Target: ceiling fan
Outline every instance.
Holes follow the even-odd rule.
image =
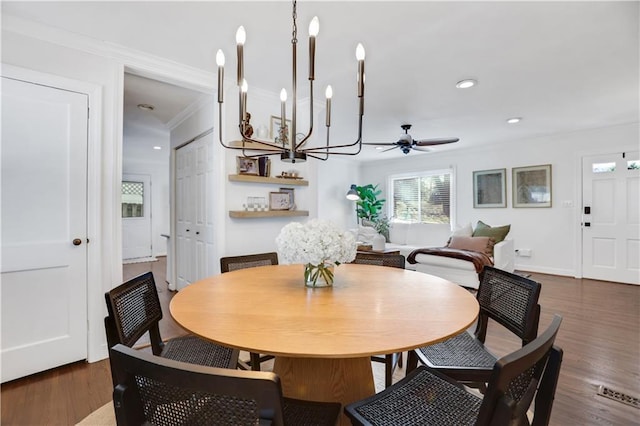
[[[429,149],[421,149],[421,147],[453,143],[459,141],[459,138],[438,138],[430,139],[414,140],[411,135],[408,134],[408,130],[413,126],[410,124],[404,124],[400,126],[405,132],[398,141],[387,143],[363,143],[363,145],[386,146],[390,146],[392,147],[381,151],[384,152],[399,148],[404,154],[408,154],[412,149],[418,151],[429,152]]]

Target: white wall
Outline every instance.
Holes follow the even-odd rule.
[[[428,170],[453,166],[456,171],[456,225],[462,225],[471,222],[474,226],[479,219],[492,226],[511,224],[510,237],[514,239],[516,248],[533,250],[530,258],[516,257],[516,269],[561,275],[580,276],[580,244],[581,174],[580,161],[582,156],[590,154],[639,150],[639,124],[634,124],[548,136],[496,145],[477,150],[458,151],[420,155],[409,155],[395,160],[379,161],[363,164],[361,168],[361,183],[379,184],[386,194],[388,176],[405,172]],[[537,165],[552,164],[552,208],[513,208],[511,193],[511,168],[516,167]],[[507,208],[473,208],[472,171],[507,168]]]

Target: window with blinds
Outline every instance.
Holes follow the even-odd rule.
[[[404,222],[427,223],[451,223],[452,170],[448,169],[422,173],[411,176],[405,175],[390,178],[390,185],[392,205],[391,219]]]

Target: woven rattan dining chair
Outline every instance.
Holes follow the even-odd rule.
[[[346,406],[344,411],[354,425],[402,426],[425,425],[475,425],[479,426],[498,425],[530,425],[527,413],[535,397],[532,426],[548,426],[562,360],[563,351],[554,343],[562,318],[556,315],[551,324],[541,335],[520,349],[496,361],[492,371],[484,397],[470,392],[460,383],[443,374],[424,366],[417,368],[400,381],[372,397]]]
[[[523,346],[537,337],[540,309],[538,302],[541,287],[540,283],[524,277],[495,268],[486,266],[481,273],[479,288],[476,296],[480,306],[478,322],[473,336],[466,331],[442,342],[419,348],[408,353],[407,373],[416,368],[418,360],[430,368],[435,369],[458,381],[483,389],[492,372],[496,357],[484,346],[487,330],[488,320],[491,319],[504,327],[521,339]]]
[[[405,257],[399,254],[395,255],[391,254],[386,254],[364,253],[358,252],[353,262],[351,263],[394,267],[404,269],[405,267]],[[371,357],[371,360],[375,362],[380,362],[385,364],[385,387],[391,386],[394,369],[398,366],[402,367],[402,352],[384,355],[375,355]]]
[[[133,347],[144,334],[149,333],[152,352],[154,355],[180,361],[207,366],[233,369],[237,368],[239,351],[212,343],[193,335],[182,336],[165,341],[162,340],[159,329],[159,322],[163,316],[157,290],[152,272],[148,272],[129,280],[105,294],[108,316],[104,318],[108,344],[110,348],[118,344],[122,344],[128,347]]]
[[[262,253],[246,255],[222,257],[220,261],[221,272],[223,273],[255,267],[273,265],[278,265],[278,257],[276,252],[269,252],[265,253]],[[250,360],[249,362],[251,370],[256,371],[260,371],[261,367],[261,363],[274,358],[274,356],[250,352]],[[248,369],[247,365],[247,361],[240,361],[239,366],[243,369]]]
[[[335,426],[341,413],[341,403],[314,402],[284,398],[279,377],[275,373],[233,370],[200,366],[157,357],[147,353],[133,350],[123,345],[117,345],[109,350],[116,382],[113,393],[116,421],[119,426],[150,424],[162,426],[185,425],[254,425],[295,426],[302,425]]]

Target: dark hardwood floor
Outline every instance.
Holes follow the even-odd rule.
[[[556,343],[564,349],[564,360],[551,418],[551,425],[640,425],[640,410],[597,395],[597,387],[601,384],[636,396],[640,395],[640,286],[636,286],[539,274],[532,274],[532,278],[542,283],[540,330],[549,324],[554,313],[562,314],[564,318]],[[93,363],[79,362],[6,383],[1,385],[1,425],[73,425],[109,401],[111,397],[111,381],[108,360]],[[124,265],[124,279],[149,270],[153,271],[163,304],[165,315],[161,325],[162,337],[171,337],[183,332],[168,316],[168,302],[173,294],[166,287],[164,257],[157,262]],[[517,349],[518,344],[511,335],[498,327],[490,327],[487,341],[489,347],[499,355]],[[384,376],[382,364],[373,363],[376,386],[380,391]],[[394,376],[396,380],[404,376],[404,370],[398,369]]]

